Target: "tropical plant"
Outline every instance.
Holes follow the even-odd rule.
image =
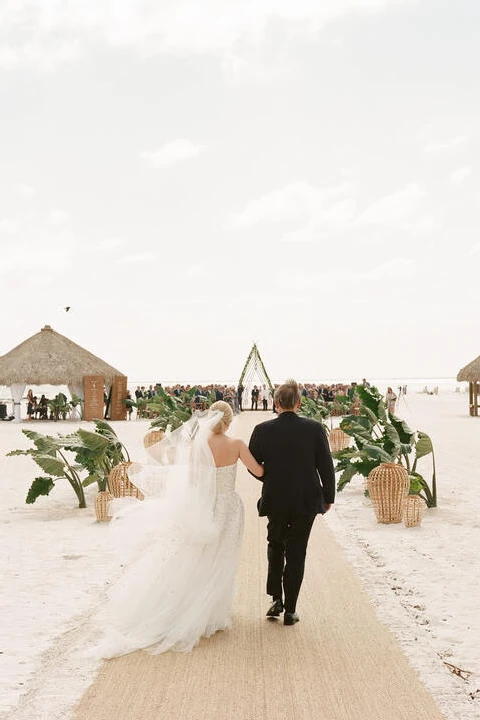
[[[303,396],[301,399],[301,403],[298,414],[308,418],[316,420],[322,424],[327,433],[329,432],[329,427],[325,421],[329,416],[330,412],[327,406],[323,400],[310,398]]]
[[[169,395],[163,388],[159,388],[158,393],[148,401],[148,407],[152,409],[152,414],[154,418],[151,423],[151,427],[166,430],[168,426],[173,430],[179,427],[191,417],[194,408],[196,388],[181,393],[178,397]]]
[[[72,406],[67,400],[67,398],[64,393],[61,392],[56,395],[54,399],[48,401],[48,405],[50,412],[51,417],[54,421],[58,421],[61,417],[64,421],[66,417]]]
[[[355,441],[353,446],[332,454],[337,461],[336,471],[341,473],[337,486],[340,492],[356,474],[367,477],[371,470],[384,462],[392,462],[402,464],[407,470],[410,480],[410,494],[417,494],[424,498],[428,507],[436,507],[437,503],[435,459],[431,440],[425,432],[413,432],[404,421],[387,411],[383,397],[376,388],[359,386],[357,392],[360,403],[357,415],[348,415],[340,422],[340,428]],[[431,454],[433,467],[431,487],[417,469],[418,460]]]
[[[44,476],[35,478],[28,492],[26,502],[33,503],[41,495],[48,495],[55,485],[55,481],[61,478],[66,478],[72,487],[77,497],[79,504],[79,508],[85,508],[86,504],[83,485],[79,473],[79,467],[72,464],[65,454],[64,440],[62,436],[55,437],[38,433],[24,429],[23,434],[33,442],[34,447],[26,450],[12,450],[7,456],[24,455],[30,456],[36,463],[49,477]]]
[[[54,437],[27,430],[22,431],[33,443],[35,447],[25,450],[15,450],[8,453],[9,456],[22,455],[29,455],[47,475],[35,478],[28,492],[26,502],[31,504],[41,495],[48,495],[59,478],[67,478],[78,499],[80,508],[86,508],[84,488],[96,481],[100,490],[105,490],[108,486],[108,477],[111,469],[121,462],[130,460],[128,451],[109,424],[103,420],[95,420],[95,431],[91,432],[81,428],[71,434]],[[82,479],[83,472],[88,474]],[[74,459],[69,458],[73,452]]]
[[[74,453],[76,463],[89,474],[82,482],[83,487],[86,487],[97,481],[99,492],[108,489],[108,478],[112,468],[122,462],[129,462],[130,458],[127,448],[119,439],[112,427],[105,420],[94,420],[95,431],[91,432],[80,428],[75,432],[64,437],[64,447]]]

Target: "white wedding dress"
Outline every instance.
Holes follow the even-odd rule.
[[[179,491],[184,471],[177,468],[174,499],[166,493],[148,498],[118,513],[118,519],[114,520],[117,530],[125,540],[131,537],[136,556],[127,566],[124,573],[109,591],[107,601],[100,614],[105,634],[97,648],[101,657],[108,658],[142,649],[154,655],[168,650],[190,651],[201,639],[230,626],[237,568],[243,531],[243,504],[235,490],[236,464],[216,468],[212,465],[209,482],[188,483]],[[199,480],[205,480],[207,470],[203,466]],[[143,540],[140,544],[135,542],[135,535]],[[136,531],[130,536],[129,529]],[[209,491],[213,496],[208,500]]]

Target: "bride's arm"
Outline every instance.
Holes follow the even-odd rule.
[[[240,459],[246,467],[255,477],[260,478],[264,475],[264,467],[256,461],[252,454],[245,443],[239,439],[239,457]]]

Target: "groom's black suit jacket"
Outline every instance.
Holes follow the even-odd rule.
[[[258,506],[260,516],[293,515],[313,515],[325,512],[325,504],[334,503],[335,493],[335,472],[326,434],[324,429],[319,422],[299,416],[294,412],[281,412],[275,419],[260,424],[255,427],[250,440],[249,447],[256,460],[265,465],[265,475],[260,479],[263,483],[262,493]]]

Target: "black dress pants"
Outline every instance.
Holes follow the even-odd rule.
[[[303,578],[307,545],[311,529],[316,515],[276,515],[268,516],[267,535],[268,546],[267,555],[268,559],[267,594],[276,599],[284,599],[285,612],[295,612],[297,600]]]

